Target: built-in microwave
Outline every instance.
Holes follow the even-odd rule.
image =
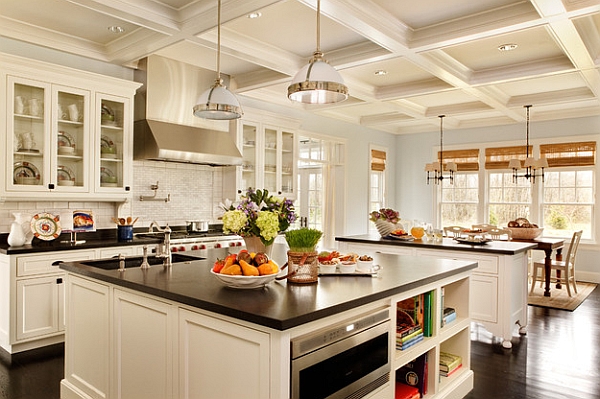
[[[356,399],[364,397],[390,381],[391,366],[390,351],[390,326],[389,309],[385,308],[317,331],[291,340],[291,390],[290,394],[292,399],[327,399],[350,398]]]

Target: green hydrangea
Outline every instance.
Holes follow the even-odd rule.
[[[265,241],[269,242],[275,238],[278,234],[279,230],[279,219],[277,214],[273,212],[267,211],[259,211],[256,221],[256,225],[260,230],[260,234]]]
[[[246,215],[243,211],[239,210],[231,210],[226,212],[225,212],[222,218],[225,233],[237,233],[243,229],[247,224],[248,220]]]

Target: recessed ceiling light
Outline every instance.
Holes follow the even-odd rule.
[[[508,43],[510,44],[503,44],[499,46],[498,45],[498,50],[501,51],[510,51],[515,50],[518,46],[519,45],[512,43]]]
[[[259,18],[263,15],[262,14],[261,12],[254,12],[247,15],[247,17],[251,19],[254,19]]]
[[[120,34],[125,32],[125,30],[123,27],[119,26],[109,26],[108,29],[110,31],[117,34]]]
[[[377,76],[382,76],[387,74],[387,71],[385,70],[377,70],[373,73]]]

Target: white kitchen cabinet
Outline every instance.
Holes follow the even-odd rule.
[[[92,199],[96,201],[123,201],[131,197],[133,151],[132,146],[133,135],[132,128],[133,95],[140,84],[3,54],[0,63],[0,77],[6,84],[1,86],[1,115],[5,116],[7,123],[0,127],[0,139],[7,144],[5,148],[5,171],[0,174],[0,200],[39,200],[36,194],[43,193],[48,195],[48,200]],[[113,150],[109,153],[101,149],[109,147]]]
[[[120,398],[168,399],[174,397],[174,370],[176,339],[176,323],[177,311],[176,307],[161,301],[115,289],[113,293],[113,342],[109,350],[111,361],[109,368],[111,374],[113,397]],[[198,373],[200,369],[193,372]]]
[[[242,165],[225,171],[224,188],[224,196],[231,199],[245,193],[248,187],[264,189],[275,195],[288,198],[295,198],[297,191],[296,182],[298,153],[297,138],[295,132],[299,126],[298,122],[263,114],[247,117],[238,122],[238,145],[243,157]]]

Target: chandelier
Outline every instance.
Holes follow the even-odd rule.
[[[215,83],[211,87],[201,94],[196,104],[193,108],[193,114],[197,117],[215,120],[228,120],[240,118],[243,113],[239,102],[233,93],[232,93],[224,86],[220,71],[221,39],[221,0],[218,0],[217,49],[217,77]]]
[[[440,146],[439,157],[438,161],[434,162],[425,164],[425,170],[427,173],[427,184],[429,184],[430,180],[433,180],[435,184],[438,184],[445,179],[449,179],[450,184],[453,184],[454,177],[454,173],[457,172],[457,167],[456,163],[452,162],[443,163],[443,119],[446,115],[439,115],[440,121]],[[444,172],[448,172],[448,174],[444,176]]]
[[[345,101],[348,97],[348,89],[342,77],[337,70],[327,63],[320,49],[320,0],[317,0],[317,46],[313,56],[305,66],[297,72],[288,88],[288,98],[293,101],[309,104],[325,104]]]
[[[530,112],[531,105],[525,105],[526,111],[526,145],[525,150],[526,158],[522,166],[520,159],[511,159],[509,162],[509,168],[511,168],[513,172],[512,179],[513,183],[517,183],[519,177],[523,177],[535,184],[536,177],[541,177],[543,183],[544,181],[544,169],[548,167],[547,159],[543,157],[537,160],[532,156],[530,158],[529,134]],[[518,174],[519,169],[521,169],[521,165],[525,170],[525,174]]]

